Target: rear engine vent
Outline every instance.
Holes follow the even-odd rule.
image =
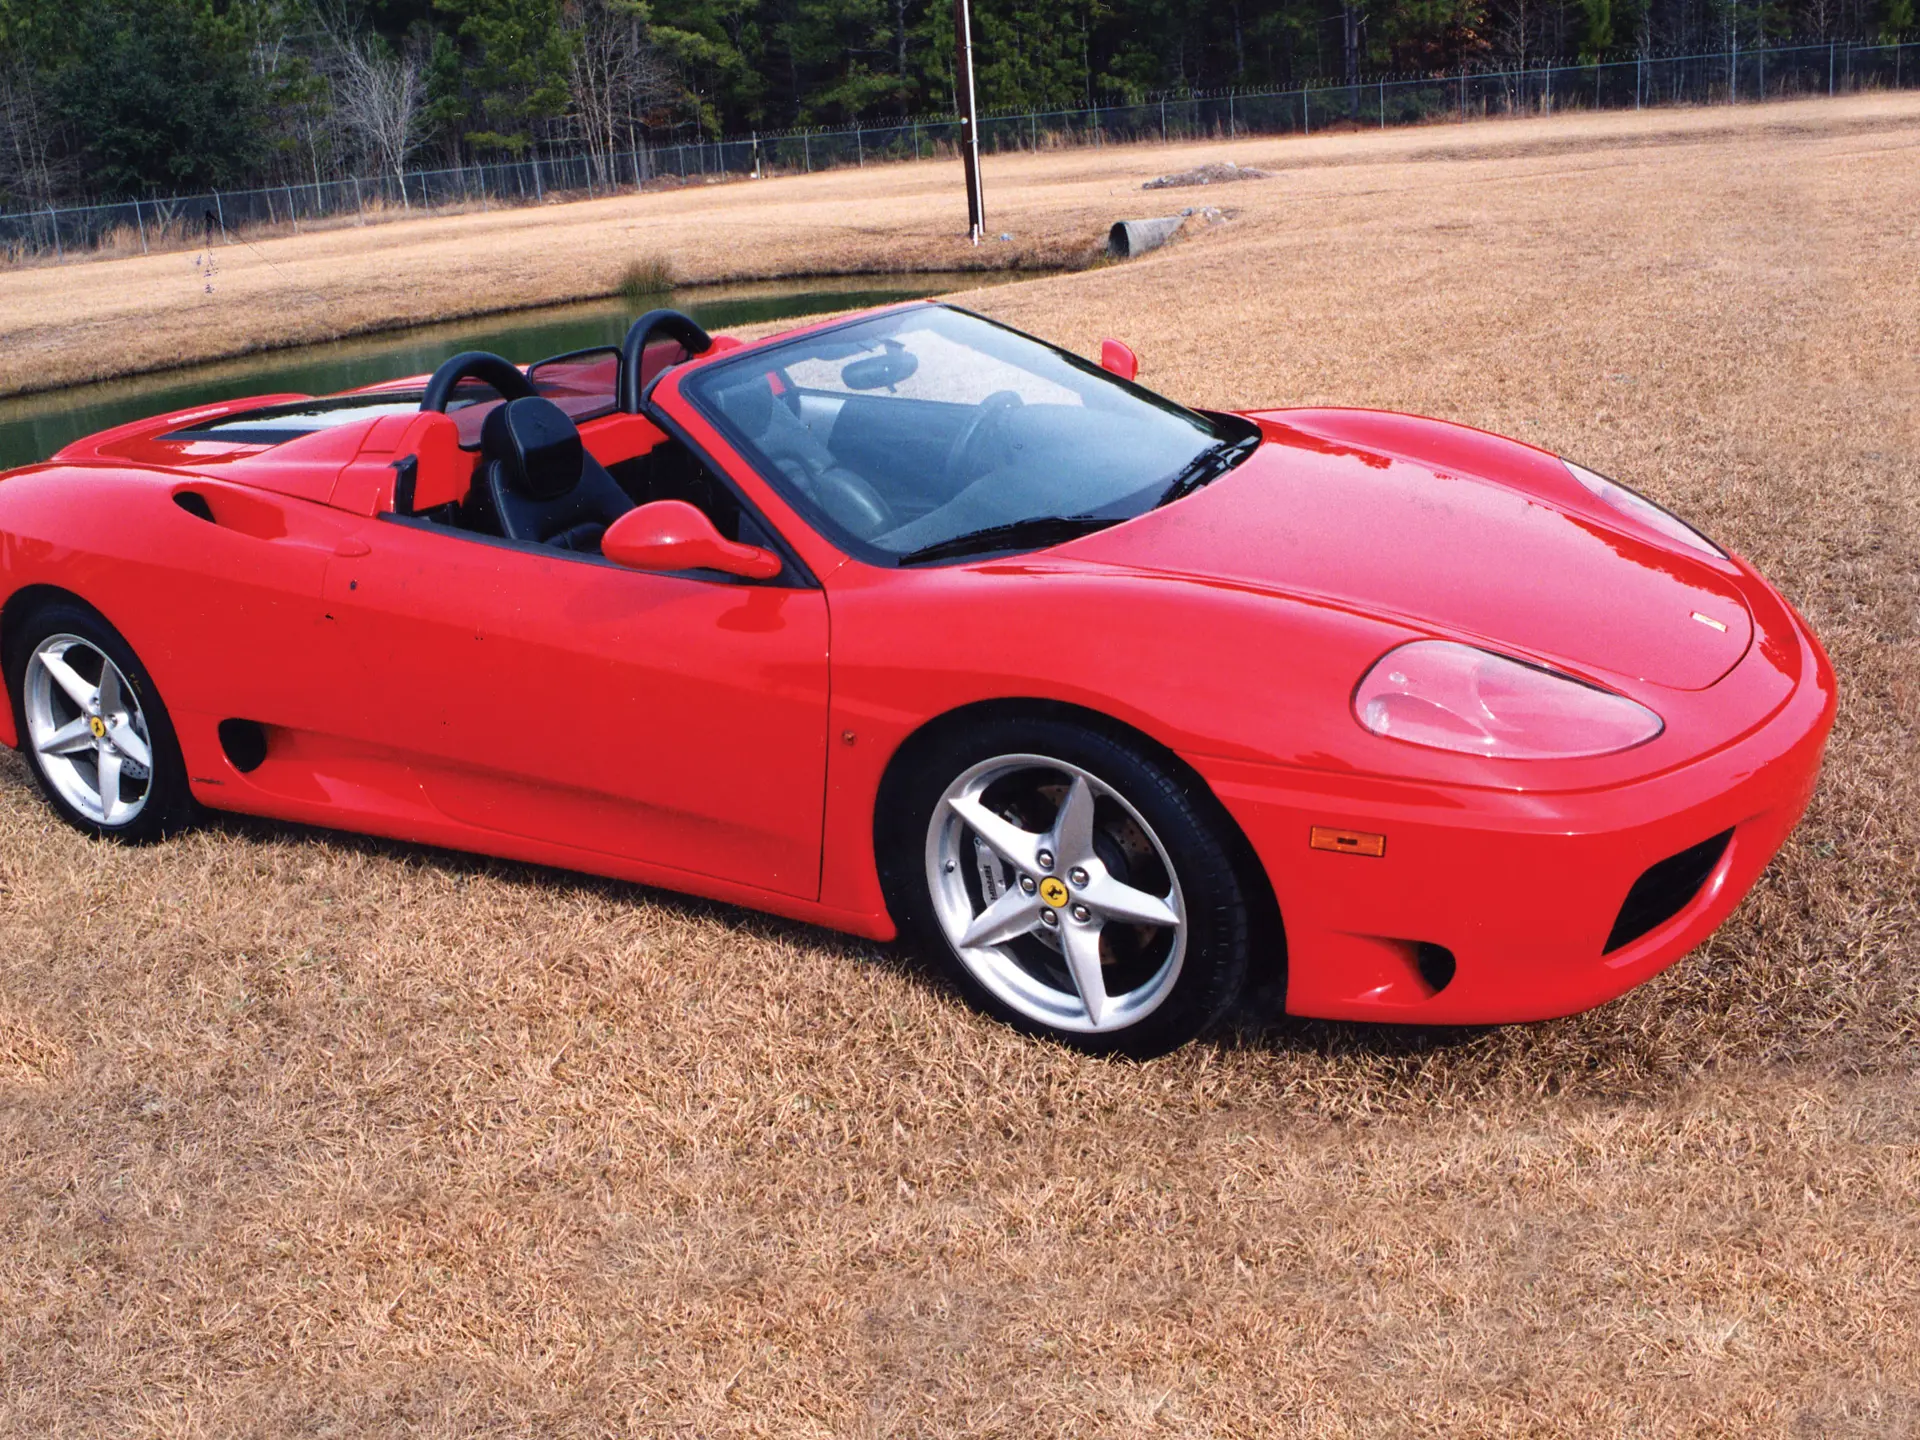
[[[1680,913],[1693,901],[1725,852],[1733,833],[1730,829],[1652,865],[1634,884],[1624,903],[1604,949],[1608,954],[1643,936]]]
[[[257,722],[243,719],[225,719],[218,725],[218,736],[223,750],[235,769],[243,773],[252,773],[266,760],[268,747],[265,728]]]

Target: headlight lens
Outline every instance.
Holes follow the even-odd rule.
[[[1653,739],[1664,729],[1662,718],[1637,702],[1569,677],[1456,642],[1431,640],[1411,642],[1387,653],[1370,669],[1354,694],[1354,711],[1361,724],[1375,734],[1440,749],[1507,759],[1557,759],[1599,755],[1620,751]]]
[[[1698,551],[1723,559],[1728,558],[1723,550],[1670,512],[1632,490],[1563,458],[1563,463],[1575,480],[1604,502],[1669,538]]]

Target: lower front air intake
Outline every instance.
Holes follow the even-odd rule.
[[[1633,885],[1617,917],[1604,949],[1609,954],[1644,936],[1685,909],[1698,894],[1724,854],[1734,832],[1728,830],[1650,866]]]

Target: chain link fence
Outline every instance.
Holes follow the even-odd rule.
[[[1835,42],[1411,78],[1379,77],[1351,85],[1329,82],[1283,91],[1221,91],[1078,109],[991,115],[980,121],[982,152],[1036,151],[1062,147],[1380,128],[1452,119],[1685,104],[1723,104],[1920,86],[1920,42],[1872,45]],[[957,118],[931,117],[888,124],[792,131],[702,142],[647,145],[629,152],[554,156],[225,192],[0,214],[0,259],[10,263],[187,249],[249,235],[450,209],[483,210],[723,179],[769,176],[954,155],[961,135]]]

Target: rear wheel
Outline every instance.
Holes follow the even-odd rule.
[[[942,960],[962,990],[980,1007],[1023,1029],[1091,1050],[1146,1056],[1177,1048],[1216,1020],[1239,994],[1248,967],[1249,908],[1214,803],[1145,750],[1063,721],[1007,720],[984,723],[928,755],[892,798],[899,812],[882,830],[882,869],[896,917],[909,935]]]
[[[40,788],[61,817],[85,833],[138,843],[158,839],[187,823],[193,810],[185,769],[171,724],[149,677],[124,639],[97,614],[73,602],[48,603],[31,614],[9,640],[6,675],[18,736]]]

